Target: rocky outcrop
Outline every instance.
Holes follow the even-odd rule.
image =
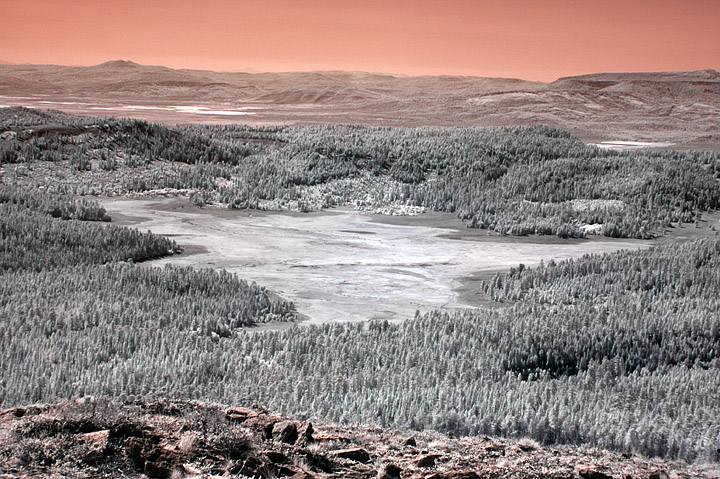
[[[321,425],[279,415],[258,407],[223,408],[194,402],[162,401],[115,404],[105,400],[91,399],[55,405],[15,408],[0,412],[0,479],[13,479],[22,477],[125,478],[245,477],[266,478],[287,477],[308,479],[338,477],[373,479],[465,479],[526,477],[556,479],[653,479],[718,477],[718,465],[690,465],[576,447],[545,448],[534,443],[485,437],[452,438],[433,432],[386,431],[376,427]]]
[[[371,458],[369,454],[365,449],[361,448],[349,448],[351,449],[346,449],[334,451],[334,455],[339,458],[346,459],[355,462],[363,463],[367,463],[371,461]]]

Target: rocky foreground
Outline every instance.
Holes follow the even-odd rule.
[[[375,427],[323,425],[286,417],[260,408],[227,407],[184,401],[147,401],[116,403],[103,399],[83,399],[66,403],[13,408],[0,412],[0,478],[41,477],[106,478],[274,477],[321,478],[329,477],[470,479],[475,478],[579,478],[585,479],[630,478],[654,479],[720,477],[720,468],[717,464],[691,465],[581,447],[542,447],[530,440],[515,441],[488,437],[455,438],[434,432],[391,431]]]

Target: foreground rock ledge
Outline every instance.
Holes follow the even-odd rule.
[[[719,464],[691,465],[581,447],[542,447],[530,440],[517,441],[487,437],[453,438],[438,433],[385,430],[377,427],[324,425],[282,416],[259,407],[229,407],[185,401],[138,401],[119,403],[104,399],[87,398],[64,403],[8,409],[0,412],[0,478],[41,477],[103,478],[278,477],[309,478],[345,477],[397,479],[412,478],[455,479],[496,478],[668,479],[720,477]]]

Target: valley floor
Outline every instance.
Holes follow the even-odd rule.
[[[153,199],[108,199],[101,202],[116,223],[168,236],[186,248],[186,253],[156,260],[149,263],[158,266],[167,264],[225,269],[264,286],[293,302],[309,323],[356,321],[376,319],[399,320],[411,318],[416,311],[451,310],[487,304],[487,298],[472,290],[476,278],[491,279],[496,272],[504,273],[521,263],[532,267],[543,261],[577,258],[590,253],[604,253],[648,248],[652,242],[639,240],[617,240],[601,237],[588,240],[555,238],[551,236],[531,237],[502,236],[482,230],[466,228],[454,214],[429,212],[416,216],[391,216],[369,215],[350,209],[336,209],[310,213],[224,210],[210,207],[199,209],[183,198],[157,198]]]

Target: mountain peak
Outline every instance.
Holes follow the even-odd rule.
[[[112,60],[96,65],[98,67],[114,67],[129,68],[140,67],[141,65],[137,63],[127,60]]]

